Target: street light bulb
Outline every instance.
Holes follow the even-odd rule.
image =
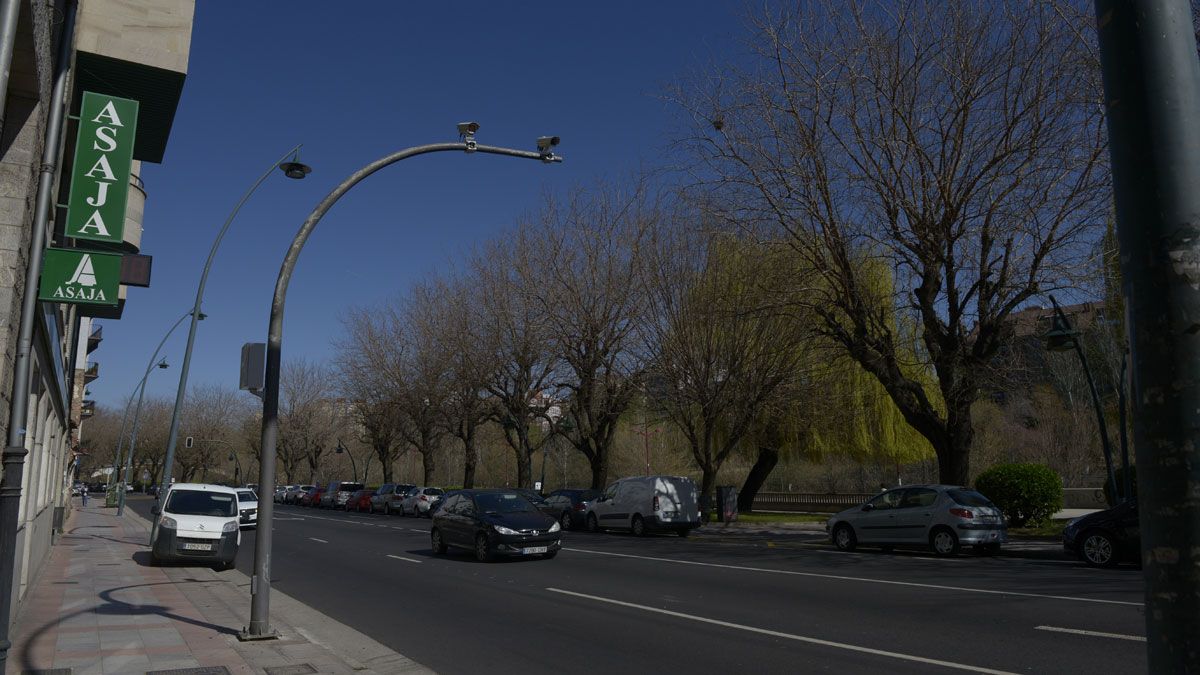
[[[297,161],[290,161],[279,164],[280,168],[288,178],[295,179],[303,179],[312,171],[311,167]]]
[[[165,369],[169,367],[169,364],[164,360],[160,361],[157,365],[160,369]]]

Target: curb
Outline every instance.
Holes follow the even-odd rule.
[[[339,622],[273,587],[271,591],[271,626],[284,635],[291,630],[303,640],[324,648],[344,661],[356,671],[369,675],[373,673],[389,674],[393,673],[432,674],[436,672],[410,659],[351,627]],[[232,598],[249,600],[250,577],[235,568],[219,573],[207,569],[214,582],[223,582],[226,587],[223,593],[226,603]],[[131,508],[127,508],[125,513],[149,531],[151,523]],[[286,615],[286,622],[275,619]],[[188,572],[193,575],[197,570],[188,568]]]

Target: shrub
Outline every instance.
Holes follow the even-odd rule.
[[[1008,518],[1011,526],[1021,527],[1027,524],[1036,525],[1046,522],[1052,514],[1061,509],[1063,494],[1061,479],[1053,470],[1043,465],[1030,463],[999,464],[980,474],[975,481],[975,488],[995,503]]]

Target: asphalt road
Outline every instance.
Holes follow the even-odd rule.
[[[1146,671],[1141,573],[1135,569],[1097,570],[1063,559],[964,556],[943,560],[919,553],[836,552],[818,534],[774,537],[697,534],[690,539],[568,532],[558,558],[479,563],[464,551],[436,557],[429,548],[429,520],[276,506],[273,586],[440,673],[782,673],[1079,672],[1134,673]],[[251,575],[255,535],[245,530],[237,567]],[[132,507],[148,516],[149,501],[133,500]]]

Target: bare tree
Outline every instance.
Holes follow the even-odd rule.
[[[644,267],[651,311],[643,331],[654,351],[652,387],[657,404],[687,440],[692,456],[702,472],[701,495],[711,500],[718,470],[746,437],[779,387],[793,377],[803,353],[796,345],[808,329],[783,305],[768,303],[756,281],[757,267],[764,262],[759,250],[750,249],[729,237],[694,230],[681,219],[672,230],[661,229],[659,243]]]
[[[620,417],[626,411],[639,387],[646,360],[637,332],[647,305],[639,268],[647,231],[658,223],[658,206],[649,199],[643,185],[626,193],[604,187],[592,192],[576,191],[565,204],[549,200],[536,226],[529,229],[524,263],[516,268],[525,292],[531,295],[545,321],[551,349],[562,365],[554,388],[567,394],[566,411],[572,430],[564,436],[587,458],[592,473],[591,488],[600,489],[608,483],[609,454]]]
[[[237,450],[238,430],[234,423],[245,415],[243,411],[249,403],[236,391],[215,386],[195,386],[188,397],[182,425],[184,435],[193,438],[192,448],[181,446],[177,452],[178,474],[182,480],[189,480],[198,475],[201,482],[207,482],[209,471],[220,465],[229,469],[220,473],[232,473],[232,467],[226,465],[229,453]]]
[[[399,417],[395,394],[388,386],[388,371],[397,357],[399,337],[389,332],[386,324],[376,318],[374,312],[364,309],[355,309],[344,320],[347,336],[340,344],[336,365],[342,392],[351,401],[352,413],[362,433],[362,440],[371,447],[382,465],[383,482],[393,482],[393,463],[397,455],[397,442],[400,438]]]
[[[439,310],[436,297],[417,286],[403,309],[390,308],[383,315],[401,348],[388,370],[389,390],[393,393],[396,408],[400,415],[399,435],[422,456],[424,485],[432,484],[439,454],[448,433],[444,412],[446,401],[450,394],[448,371],[436,317]]]
[[[333,397],[332,379],[328,368],[321,364],[299,359],[285,364],[281,372],[280,389],[281,396],[278,450],[278,456],[288,483],[295,483],[302,461],[307,469],[307,482],[312,483],[317,478],[323,454],[332,447],[340,412],[338,403]]]
[[[756,66],[715,77],[678,97],[695,127],[687,142],[698,161],[698,184],[721,199],[731,220],[757,223],[785,236],[824,280],[810,298],[825,331],[882,384],[905,417],[935,448],[942,482],[967,483],[973,430],[970,409],[978,396],[981,374],[999,347],[1007,317],[1038,294],[1070,282],[1068,274],[1085,254],[1087,236],[1102,225],[1108,204],[1108,179],[1095,53],[1076,21],[1087,13],[1067,3],[906,0],[895,4],[864,1],[815,3],[761,17],[754,25],[753,45],[760,60]],[[938,382],[933,393],[908,374],[900,350],[906,340],[875,309],[858,262],[870,258],[882,259],[896,274],[895,306],[906,311]]]
[[[493,416],[503,427],[505,439],[517,458],[517,486],[527,488],[532,486],[531,458],[552,435],[534,432],[535,426],[550,422],[548,411],[557,402],[551,389],[559,362],[555,357],[548,317],[543,307],[524,286],[524,279],[519,270],[537,267],[532,252],[537,238],[528,225],[522,225],[509,237],[489,243],[472,261],[472,270],[480,292],[478,317],[472,335],[486,350],[495,367],[484,387],[493,404]]]

